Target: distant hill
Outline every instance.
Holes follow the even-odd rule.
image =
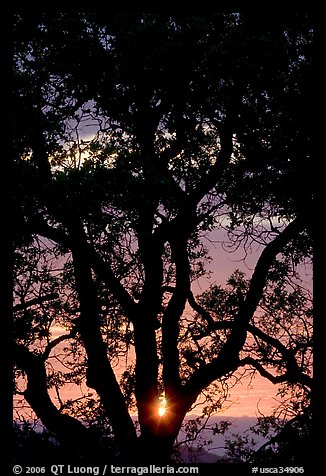
[[[267,440],[259,436],[255,435],[249,431],[250,427],[254,426],[257,421],[257,417],[247,417],[249,416],[237,417],[214,416],[209,419],[210,426],[225,420],[229,420],[232,424],[231,425],[224,435],[216,434],[214,435],[212,431],[204,430],[199,436],[196,442],[192,443],[195,448],[206,440],[212,440],[212,443],[203,447],[203,452],[199,454],[200,461],[196,462],[206,462],[200,460],[206,458],[215,460],[209,462],[216,462],[216,460],[225,457],[225,451],[224,447],[225,443],[225,439],[231,437],[233,434],[238,433],[242,435],[250,433],[249,434],[257,443],[257,448]],[[180,444],[185,437],[184,432],[180,431],[178,438]],[[184,451],[185,459],[191,456],[189,452]],[[190,415],[185,419],[194,419],[198,415]]]
[[[209,452],[201,448],[196,452],[191,452],[187,446],[182,446],[179,448],[180,454],[180,459],[185,463],[215,463],[219,460],[220,460],[224,459],[222,457],[215,454]]]

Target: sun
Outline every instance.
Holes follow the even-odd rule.
[[[161,417],[165,415],[166,411],[166,400],[164,396],[160,396],[162,397],[159,397],[160,405],[158,408],[158,415]]]
[[[162,417],[166,412],[166,411],[165,407],[159,407],[158,412],[159,416]]]

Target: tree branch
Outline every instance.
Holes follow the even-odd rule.
[[[302,384],[311,388],[312,386],[313,379],[301,371],[295,358],[294,352],[287,348],[282,342],[275,338],[267,334],[260,329],[252,325],[248,325],[248,331],[252,334],[258,337],[265,342],[271,345],[279,351],[284,359],[286,363],[287,367],[287,380],[290,382],[297,382]]]
[[[176,267],[176,281],[175,288],[166,309],[163,314],[162,327],[162,344],[163,366],[163,377],[166,393],[166,397],[172,401],[176,392],[180,387],[180,382],[179,367],[180,363],[178,347],[179,327],[179,320],[184,310],[190,290],[190,266],[187,248],[187,237],[180,235],[170,239],[170,243],[172,254],[172,258]]]
[[[209,171],[198,186],[192,191],[186,201],[198,204],[201,199],[215,186],[218,180],[221,176],[230,160],[233,149],[232,139],[233,133],[230,122],[226,121],[224,125],[221,127],[220,138],[220,150],[217,156],[216,161]]]
[[[51,352],[57,345],[66,340],[68,340],[75,337],[77,332],[76,328],[74,328],[70,333],[62,335],[53,340],[47,345],[45,350],[42,355],[43,360],[45,361],[49,356]]]
[[[81,314],[76,325],[76,329],[81,335],[88,359],[87,380],[88,385],[96,390],[107,413],[116,437],[122,443],[122,447],[128,448],[136,438],[136,434],[132,419],[129,414],[120,388],[107,356],[106,349],[101,335],[96,291],[92,276],[91,267],[109,287],[128,315],[134,318],[136,305],[128,293],[107,265],[88,242],[79,217],[71,217],[69,229],[69,235],[48,225],[43,220],[37,223],[37,232],[51,239],[64,246],[68,246],[72,253],[75,273],[76,286],[80,303]],[[51,350],[51,345],[46,352]]]
[[[247,329],[251,334],[259,338],[273,347],[280,352],[287,365],[287,380],[290,382],[297,382],[311,388],[313,379],[301,371],[295,357],[295,351],[288,348],[278,339],[267,334],[257,327],[251,324],[248,324]],[[207,331],[198,338],[202,338],[209,335],[212,330],[219,330],[230,329],[234,326],[234,321],[214,321],[210,313],[197,303],[195,301],[193,295],[189,302],[194,310],[200,314],[205,319],[208,324]]]
[[[303,414],[299,414],[294,417],[285,423],[285,424],[278,433],[263,444],[255,451],[251,458],[251,462],[252,461],[256,460],[257,456],[261,454],[267,447],[275,443],[282,442],[282,439],[289,440],[290,437],[291,441],[293,436],[291,433],[291,428],[293,424],[301,420],[302,418]]]
[[[145,210],[139,220],[137,231],[138,245],[144,269],[144,282],[138,305],[138,313],[145,314],[150,317],[150,320],[156,320],[157,316],[161,309],[161,308],[163,273],[163,262],[162,258],[163,246],[162,242],[156,237],[152,235],[152,226],[153,216],[152,212],[146,213]]]
[[[176,236],[180,233],[190,235],[196,226],[203,219],[198,216],[196,210],[198,204],[207,193],[215,186],[230,160],[233,148],[232,139],[232,131],[231,126],[227,120],[221,129],[220,140],[221,147],[214,165],[212,165],[209,171],[206,175],[193,191],[188,194],[184,194],[179,204],[179,209],[175,218],[169,222],[164,222],[155,230],[154,235],[159,237],[163,241],[168,241],[171,237]]]
[[[119,279],[115,275],[106,262],[100,257],[96,251],[90,244],[84,243],[83,246],[83,250],[86,259],[88,258],[90,265],[99,278],[106,284],[117,300],[128,318],[133,322],[138,314],[137,309],[137,305],[129,293],[121,283]]]
[[[88,386],[96,390],[107,413],[115,435],[118,440],[127,450],[136,438],[136,434],[133,422],[128,412],[123,395],[107,356],[106,346],[103,341],[100,329],[100,322],[98,308],[97,294],[91,271],[90,263],[88,261],[88,255],[84,253],[84,246],[74,246],[72,251],[76,286],[80,304],[80,309],[81,313],[77,325],[77,330],[80,334],[84,344],[88,360],[87,365],[87,382]]]
[[[23,392],[26,400],[30,405],[45,426],[59,438],[63,442],[77,449],[79,448],[88,453],[92,452],[93,443],[91,446],[90,435],[88,431],[79,420],[60,412],[52,402],[47,389],[47,379],[45,365],[43,357],[30,352],[27,348],[19,344],[14,344],[14,361],[17,366],[27,374],[27,389]]]
[[[133,320],[136,314],[136,304],[122,284],[102,258],[98,254],[92,245],[87,242],[87,238],[81,225],[75,223],[73,236],[67,234],[62,231],[50,226],[43,219],[38,219],[29,224],[35,232],[54,241],[62,246],[66,247],[72,251],[76,248],[82,248],[85,257],[89,262],[95,272],[108,286],[123,309],[130,320]]]
[[[73,245],[72,241],[68,234],[61,230],[53,227],[48,224],[43,218],[39,216],[40,217],[35,217],[27,223],[27,227],[31,233],[35,233],[49,239],[62,246],[68,249],[71,249]]]
[[[258,260],[251,279],[246,297],[242,304],[240,305],[238,314],[235,320],[229,337],[221,351],[221,358],[225,358],[238,359],[238,355],[241,350],[246,338],[247,327],[258,305],[263,293],[264,288],[266,284],[268,272],[275,258],[290,241],[304,229],[304,223],[301,217],[297,217],[272,241],[264,248]]]
[[[208,329],[211,330],[215,329],[215,325],[217,324],[214,320],[209,312],[203,307],[198,303],[197,303],[193,294],[191,290],[190,289],[188,296],[188,300],[189,304],[192,308],[195,311],[199,314],[204,318],[208,325]]]
[[[255,368],[262,376],[266,378],[274,384],[284,382],[288,380],[288,371],[284,374],[275,376],[265,369],[262,364],[261,364],[256,360],[249,356],[242,359],[240,360],[239,365],[240,366],[250,365],[251,366]]]
[[[232,324],[231,331],[217,358],[196,370],[192,375],[183,389],[198,396],[202,389],[218,378],[237,369],[240,363],[239,354],[245,342],[249,323],[260,301],[266,282],[268,272],[273,261],[279,252],[281,252],[284,246],[292,240],[298,233],[304,229],[304,224],[301,218],[296,218],[272,241],[265,247],[258,260],[250,282],[249,288],[244,302],[240,305],[238,314]]]
[[[33,127],[31,131],[31,143],[33,151],[32,158],[38,169],[40,175],[42,187],[45,187],[50,185],[52,181],[52,177],[51,168],[48,157],[47,148],[42,126],[42,122],[44,122],[43,114],[40,105],[37,105],[37,107],[32,107],[30,111],[33,122]]]
[[[248,324],[248,332],[262,340],[272,346],[280,352],[287,366],[287,381],[294,383],[299,383],[310,388],[312,387],[313,379],[308,375],[301,371],[295,358],[295,354],[277,339],[267,334],[255,326]],[[234,326],[234,321],[221,321],[217,322],[213,321],[209,325],[207,332],[198,338],[202,338],[209,335],[212,330],[221,330],[230,329]],[[212,318],[207,311],[202,308],[204,312],[205,316],[209,315],[212,321]],[[268,377],[268,371],[265,375],[261,375]],[[256,365],[257,370],[259,370]]]
[[[13,312],[15,312],[27,309],[29,307],[40,304],[44,302],[45,302],[57,299],[59,296],[59,294],[55,292],[42,296],[38,297],[17,305],[13,306]]]

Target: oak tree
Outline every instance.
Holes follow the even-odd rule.
[[[204,394],[207,414],[220,409],[227,394],[227,381],[244,373],[257,373],[281,387],[294,403],[298,415],[307,409],[311,390],[312,342],[311,297],[300,281],[300,264],[308,261],[311,254],[311,205],[312,201],[311,152],[309,121],[312,35],[312,22],[307,14],[284,15],[215,13],[210,17],[148,14],[62,13],[55,15],[41,12],[37,15],[16,14],[14,33],[14,138],[15,350],[18,391],[52,435],[84,456],[106,446],[111,453],[130,461],[167,461],[185,417]],[[224,288],[214,283],[202,296],[194,296],[193,283],[205,275],[210,251],[202,238],[222,229],[233,247],[247,250],[251,243],[259,243],[259,255],[251,276],[235,271]],[[69,382],[83,387],[85,396],[72,402],[61,393]],[[140,430],[136,430],[131,412],[136,412]],[[166,412],[157,415],[163,401]]]

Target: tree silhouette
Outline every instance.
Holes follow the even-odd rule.
[[[311,218],[312,190],[309,122],[312,26],[308,15],[277,16],[215,13],[212,17],[140,14],[24,14],[15,15],[14,40],[14,150],[15,194],[14,198],[15,290],[15,362],[18,374],[18,389],[48,430],[76,451],[86,455],[95,451],[99,440],[91,425],[108,421],[118,456],[129,461],[167,461],[186,414],[204,392],[211,411],[220,408],[226,395],[223,385],[240,370],[257,373],[296,394],[296,401],[309,401],[311,386],[311,317],[309,293],[302,289],[296,269],[311,253]],[[225,229],[233,245],[245,249],[256,241],[262,250],[250,279],[235,271],[224,290],[216,285],[196,299],[191,284],[206,273],[208,253],[201,238],[216,229]],[[96,393],[85,397],[82,412],[76,402],[62,402],[59,391],[67,382],[84,383]],[[130,410],[137,409],[140,432],[136,431]],[[165,415],[157,416],[162,395],[167,403]],[[58,405],[50,398],[50,388],[57,392]],[[21,378],[26,377],[26,389],[19,390]],[[52,332],[59,326],[62,334],[55,338]],[[67,371],[55,367],[54,361],[60,361]],[[193,308],[192,318],[184,311]]]

